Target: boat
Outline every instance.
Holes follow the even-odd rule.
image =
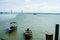
[[[15,27],[11,26],[13,27],[10,27],[9,32],[10,33],[16,30]]]
[[[10,24],[17,23],[15,22],[11,22]]]
[[[16,22],[10,22],[11,27],[10,27],[6,29],[5,30],[5,34],[15,32],[13,31],[17,31],[17,27]]]
[[[11,27],[9,29],[9,33],[13,32],[13,31],[17,30],[16,22],[12,22],[10,23]]]
[[[25,39],[31,39],[32,35],[32,31],[30,30],[27,32],[28,31],[24,32]]]
[[[31,39],[32,35],[32,33],[24,33],[25,39]]]
[[[33,15],[37,15],[37,13],[33,13]]]
[[[4,40],[6,39],[0,38],[0,40]]]

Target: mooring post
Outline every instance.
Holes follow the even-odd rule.
[[[51,33],[47,33],[46,36],[46,40],[53,40],[53,34]]]
[[[58,40],[59,32],[59,24],[56,24],[55,29],[55,40]]]

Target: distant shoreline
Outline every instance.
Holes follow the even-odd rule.
[[[60,13],[34,13],[30,12],[32,13],[26,13],[16,12],[10,13],[12,12],[0,12],[0,14],[44,14],[55,15],[60,15]]]

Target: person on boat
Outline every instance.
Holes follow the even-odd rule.
[[[32,36],[32,32],[28,27],[26,31],[25,29],[24,35],[26,40],[30,39]]]
[[[25,29],[25,34],[30,35],[32,34],[32,32],[28,27],[26,31]]]

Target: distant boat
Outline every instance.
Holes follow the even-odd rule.
[[[33,15],[37,15],[37,13],[33,13]]]
[[[3,14],[3,12],[0,12],[0,14]]]

